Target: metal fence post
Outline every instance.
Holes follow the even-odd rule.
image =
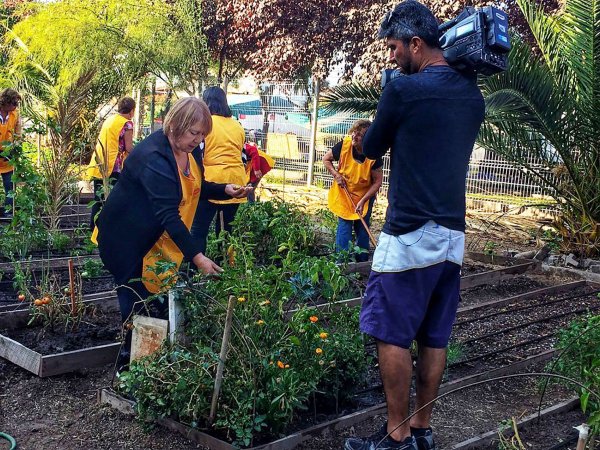
[[[313,79],[313,106],[311,114],[311,134],[309,148],[308,163],[307,186],[311,186],[313,181],[315,157],[316,157],[317,124],[318,120],[318,108],[320,92],[320,87],[321,81],[315,77]]]

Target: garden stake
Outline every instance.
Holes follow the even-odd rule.
[[[75,303],[75,292],[74,273],[73,260],[69,258],[68,262],[69,276],[70,287],[71,305],[71,316],[75,316],[76,312]]]
[[[376,247],[377,245],[376,241],[374,237],[369,228],[361,214],[361,213],[357,212],[357,213],[362,224],[367,232],[369,236],[369,238],[373,246]],[[342,186],[342,187],[345,192],[355,211],[356,211],[356,205],[353,200],[352,201],[351,195],[346,186]]]
[[[216,412],[219,394],[222,382],[224,367],[227,355],[227,349],[231,332],[234,304],[235,306],[235,296],[230,296],[229,298],[224,329],[222,344],[217,369],[210,413],[208,421],[209,425],[213,424],[216,416]]]

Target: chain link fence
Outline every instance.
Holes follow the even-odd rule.
[[[333,179],[322,164],[322,158],[326,152],[344,137],[354,121],[365,116],[345,113],[334,114],[326,113],[320,107],[317,114],[314,107],[315,87],[307,84],[278,82],[261,84],[256,95],[228,95],[231,110],[245,128],[247,139],[256,141],[260,147],[276,159],[276,166],[266,177],[267,181],[306,186],[311,178],[311,185],[326,188],[330,187]],[[532,176],[495,154],[476,146],[472,155],[467,176],[467,201],[469,208],[505,212],[519,210],[528,205],[548,205],[552,203],[549,193],[536,184]],[[384,156],[382,194],[387,194],[390,166],[389,153]],[[543,167],[542,161],[532,159],[529,163],[534,166]],[[314,163],[310,165],[310,153],[314,151]],[[547,211],[549,207],[541,208]],[[547,171],[548,176],[553,176]]]

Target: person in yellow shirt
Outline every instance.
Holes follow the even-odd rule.
[[[374,201],[383,179],[382,167],[383,163],[382,159],[372,160],[367,159],[363,153],[362,140],[371,122],[362,119],[355,122],[350,129],[347,136],[324,155],[323,160],[324,165],[334,178],[334,182],[330,189],[328,197],[328,207],[338,218],[338,224],[336,234],[336,251],[346,251],[350,249],[353,233],[356,235],[356,245],[364,251],[356,257],[359,262],[368,260],[369,240],[369,235],[359,218],[360,213],[368,226]],[[334,160],[338,162],[337,170],[333,165]]]
[[[205,178],[208,182],[229,184],[244,186],[247,182],[247,177],[242,158],[242,150],[245,139],[245,132],[240,123],[232,117],[232,113],[228,105],[225,92],[220,87],[208,87],[203,94],[203,98],[211,113],[213,124],[212,131],[206,136],[203,161]],[[224,230],[231,233],[231,225],[240,204],[247,200],[235,198],[230,200],[201,200],[198,206],[191,232],[200,244],[203,254],[206,249],[206,241],[210,225],[216,216],[216,232],[219,236],[222,220]]]
[[[0,208],[0,217],[6,215],[11,216],[13,212],[13,199],[11,195],[14,189],[14,185],[12,179],[14,168],[11,164],[7,156],[1,156],[3,149],[3,143],[12,143],[21,133],[21,127],[19,115],[16,110],[21,100],[21,96],[14,89],[6,88],[0,92],[0,173],[5,195],[5,206]]]
[[[93,232],[95,225],[95,220],[107,195],[103,195],[104,179],[108,179],[111,187],[115,185],[121,173],[125,159],[133,147],[133,118],[136,106],[135,101],[130,97],[124,97],[118,101],[117,113],[104,121],[97,140],[96,146],[88,167],[88,175],[93,182],[94,194],[94,203],[91,209],[90,227]]]

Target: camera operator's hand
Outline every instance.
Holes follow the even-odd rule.
[[[346,186],[346,182],[343,176],[338,172],[336,172],[334,176],[334,178],[337,183],[340,187],[344,187]]]

